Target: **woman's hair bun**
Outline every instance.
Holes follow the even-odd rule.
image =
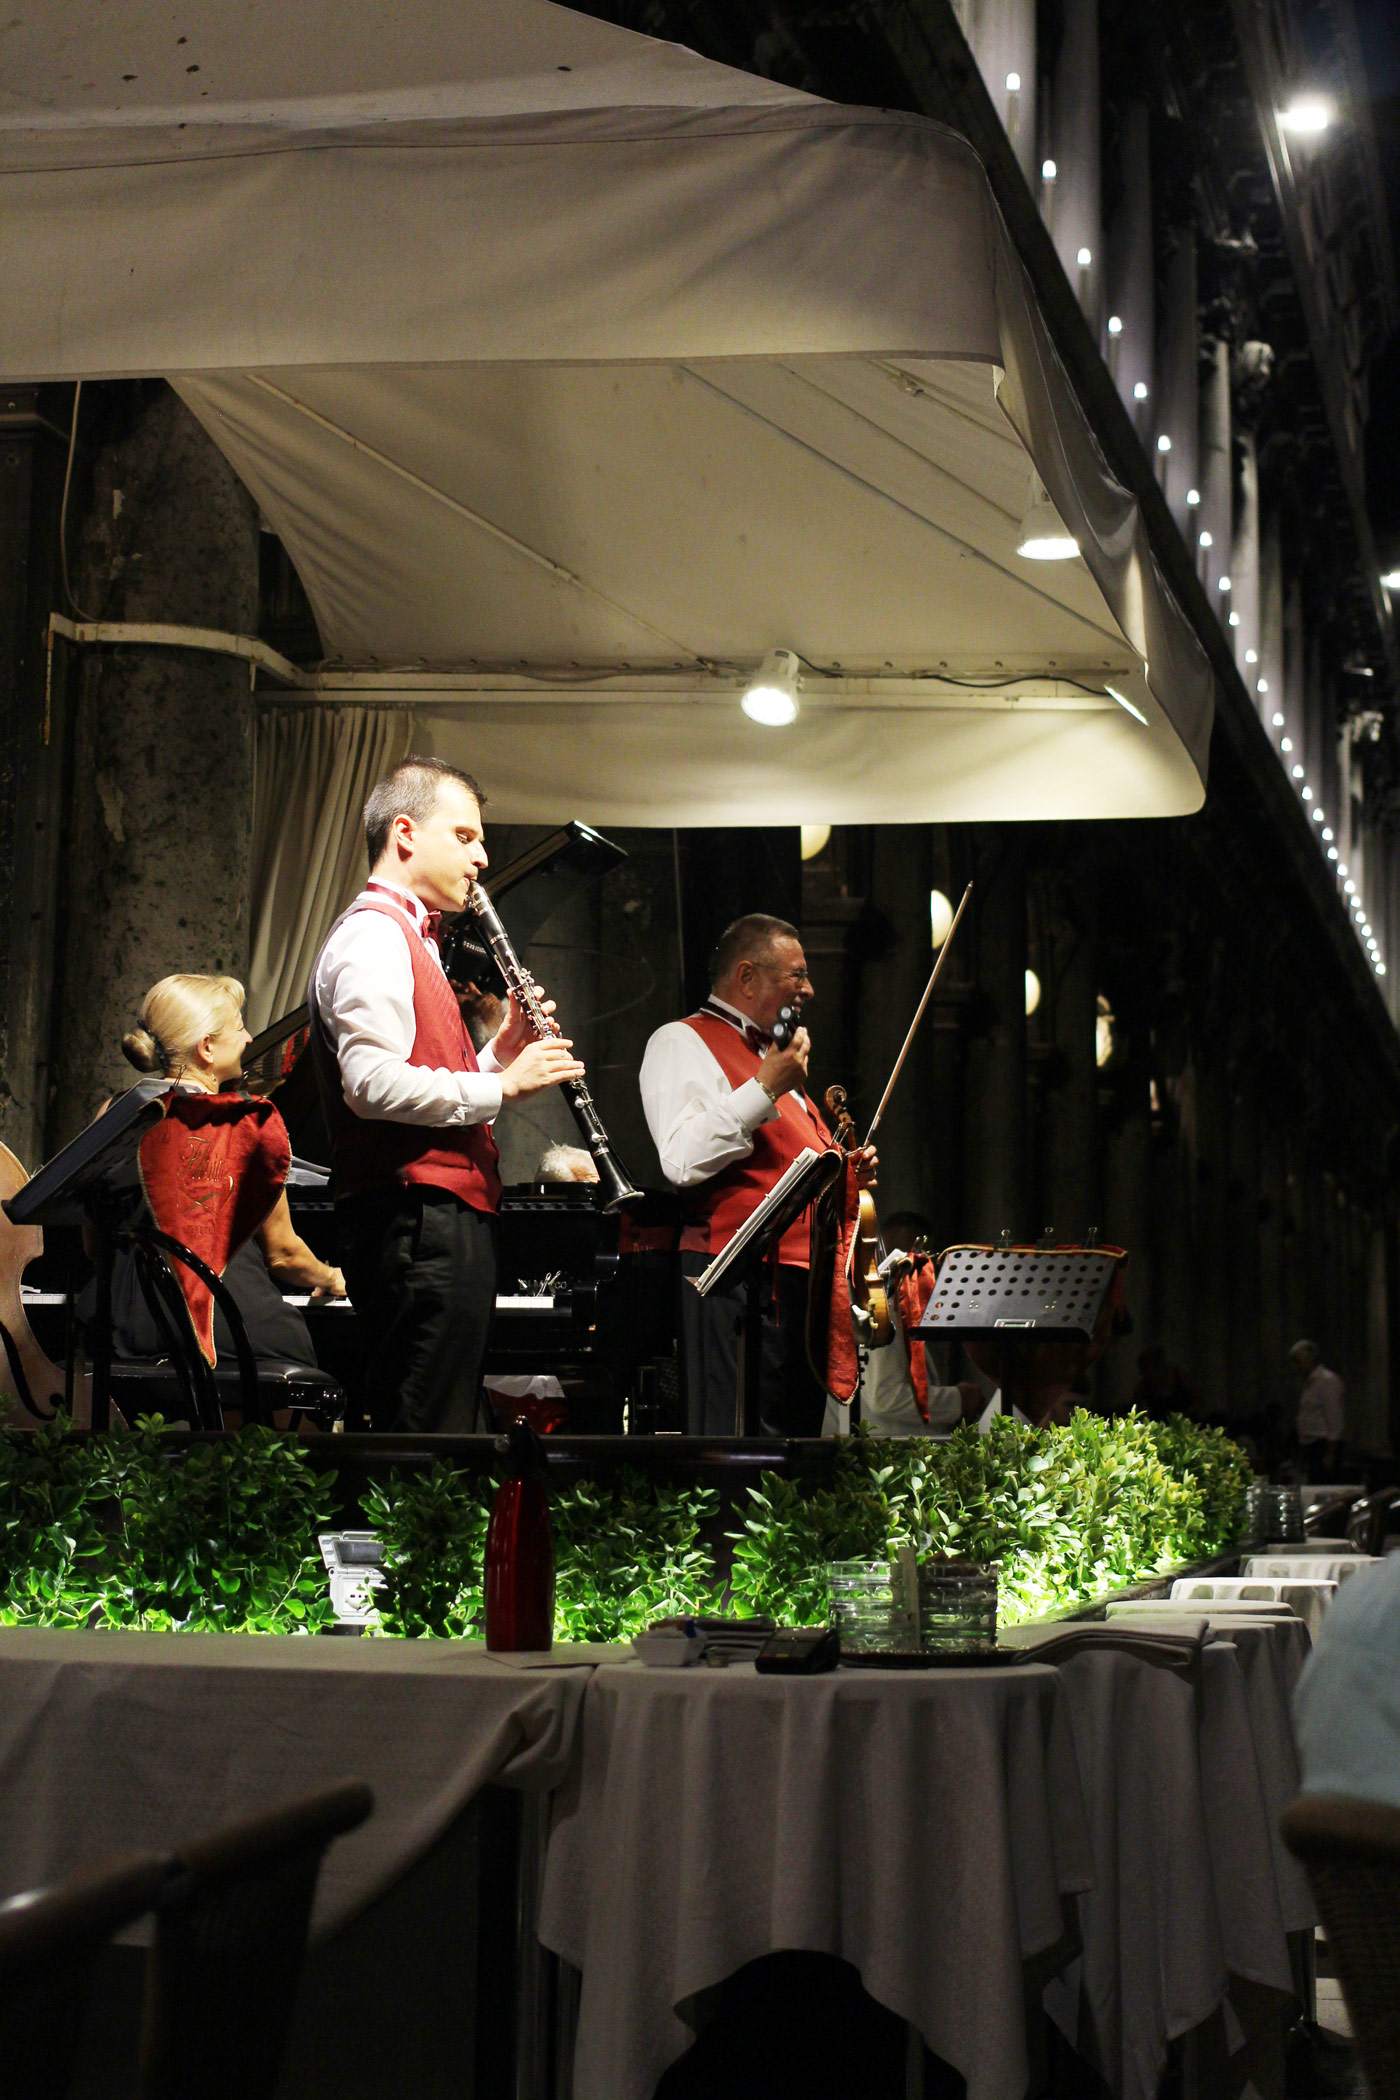
[[[153,1073],[162,1070],[163,1061],[154,1037],[146,1028],[137,1028],[127,1033],[122,1040],[121,1047],[123,1055],[139,1071]]]

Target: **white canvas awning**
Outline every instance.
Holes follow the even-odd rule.
[[[165,373],[234,464],[298,565],[331,656],[319,695],[413,701],[419,742],[472,765],[502,818],[663,824],[1176,815],[1200,806],[1213,702],[1208,665],[1155,567],[1135,503],[1111,478],[1051,348],[974,154],[926,119],[821,102],[538,0],[409,0],[394,11],[272,0],[77,0],[57,20],[10,29],[0,107],[0,279],[7,287],[2,376],[13,380]],[[749,723],[737,697],[771,648],[793,648],[806,663],[798,722],[781,731]],[[1036,471],[1083,559],[1033,564],[1014,551]]]

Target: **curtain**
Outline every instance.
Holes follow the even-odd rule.
[[[365,868],[361,810],[372,786],[409,753],[413,718],[406,709],[320,706],[266,707],[258,715],[255,736],[253,880],[247,1027],[255,1034],[302,1002],[312,961],[333,920],[362,884]]]

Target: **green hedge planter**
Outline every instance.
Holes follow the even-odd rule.
[[[897,1545],[997,1562],[1004,1624],[1073,1606],[1228,1548],[1237,1538],[1249,1462],[1223,1434],[1177,1418],[1166,1424],[1078,1413],[1067,1426],[1038,1432],[1005,1418],[984,1439],[965,1427],[947,1441],[850,1439],[821,1485],[765,1473],[741,1506],[728,1579],[720,1581],[713,1543],[719,1500],[714,1488],[652,1480],[629,1468],[551,1489],[557,1572],[556,1638],[623,1642],[659,1615],[722,1610],[802,1625],[826,1620],[825,1563],[854,1556],[882,1558]],[[0,1437],[0,1624],[307,1634],[333,1623],[316,1534],[330,1526],[335,1475],[318,1472],[297,1440],[258,1428],[173,1451],[157,1418],[128,1433],[74,1438],[61,1426]],[[382,1540],[381,1634],[400,1637],[481,1637],[481,1563],[493,1481],[438,1463],[426,1471],[377,1483],[362,1496],[363,1518]]]

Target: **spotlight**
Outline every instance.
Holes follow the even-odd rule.
[[[951,902],[944,892],[936,889],[930,892],[930,915],[931,947],[936,950],[941,947],[951,929],[953,914]]]
[[[1335,835],[1330,826],[1325,826],[1322,833],[1322,838],[1325,843],[1330,843]]]
[[[1025,1012],[1027,1019],[1037,1011],[1041,997],[1041,985],[1037,973],[1028,968],[1025,972]]]
[[[1058,169],[1054,158],[1048,158],[1043,161],[1041,172],[1042,180],[1047,184],[1052,183],[1057,179]]]
[[[1379,579],[1381,587],[1389,591],[1400,591],[1400,569],[1394,569],[1381,575]]]
[[[1202,548],[1209,549],[1213,544],[1213,534],[1208,530],[1203,530],[1199,536],[1198,544]]]
[[[1092,251],[1086,246],[1082,246],[1078,249],[1076,258],[1078,266],[1082,269],[1086,269],[1092,265]]]
[[[1286,107],[1278,112],[1279,128],[1299,136],[1316,136],[1326,131],[1334,119],[1335,113],[1331,102],[1318,95],[1303,95],[1294,98]]]
[[[1244,660],[1247,665],[1255,665],[1258,661],[1258,655],[1257,650],[1250,648],[1245,651]]]
[[[1195,488],[1191,488],[1187,491],[1185,500],[1188,506],[1193,508],[1198,507],[1201,501],[1200,491]]]
[[[1312,801],[1313,797],[1313,791],[1309,785],[1304,784],[1301,790],[1301,797],[1303,801],[1308,802]]]
[[[1304,779],[1304,768],[1299,764],[1295,764],[1291,769],[1291,777],[1300,781]]]
[[[1033,483],[1031,501],[1023,518],[1016,552],[1024,559],[1054,561],[1071,559],[1079,554],[1079,543],[1069,534],[1038,481]]]
[[[1227,575],[1220,578],[1218,582],[1218,590],[1222,593],[1228,594],[1232,588],[1232,579]]]
[[[1269,690],[1268,679],[1260,678],[1256,683],[1256,692],[1260,694],[1267,694]]]
[[[1161,454],[1168,454],[1172,449],[1172,440],[1168,434],[1160,434],[1156,440],[1157,451]]]
[[[761,726],[778,727],[790,725],[797,717],[800,661],[795,652],[786,648],[775,648],[766,655],[754,680],[742,695],[741,707],[747,717]]]
[[[1232,610],[1228,616],[1228,625],[1232,628],[1237,628],[1241,623],[1240,617],[1237,612]]]
[[[1350,897],[1354,897],[1356,890],[1355,880],[1349,879],[1344,882],[1344,894]]]
[[[1335,846],[1329,848],[1327,856],[1329,861],[1334,862],[1338,861],[1338,852]]]
[[[1133,391],[1134,399],[1140,402],[1148,399],[1149,391],[1147,384],[1140,380],[1134,384]]]
[[[1021,79],[1019,73],[1013,71],[1007,73],[1005,81],[1006,90],[1011,93],[1019,93],[1021,86]]]
[[[1285,736],[1281,739],[1280,748],[1283,753],[1291,753],[1294,748],[1292,738]],[[1282,716],[1275,716],[1276,722],[1282,722]]]
[[[1120,336],[1123,330],[1123,323],[1121,317],[1115,314],[1109,316],[1107,322],[1107,332],[1114,337]],[[1400,585],[1400,576],[1397,576],[1397,585]]]
[[[1282,712],[1276,711],[1271,716],[1272,727],[1279,728],[1284,726],[1285,718]]]

